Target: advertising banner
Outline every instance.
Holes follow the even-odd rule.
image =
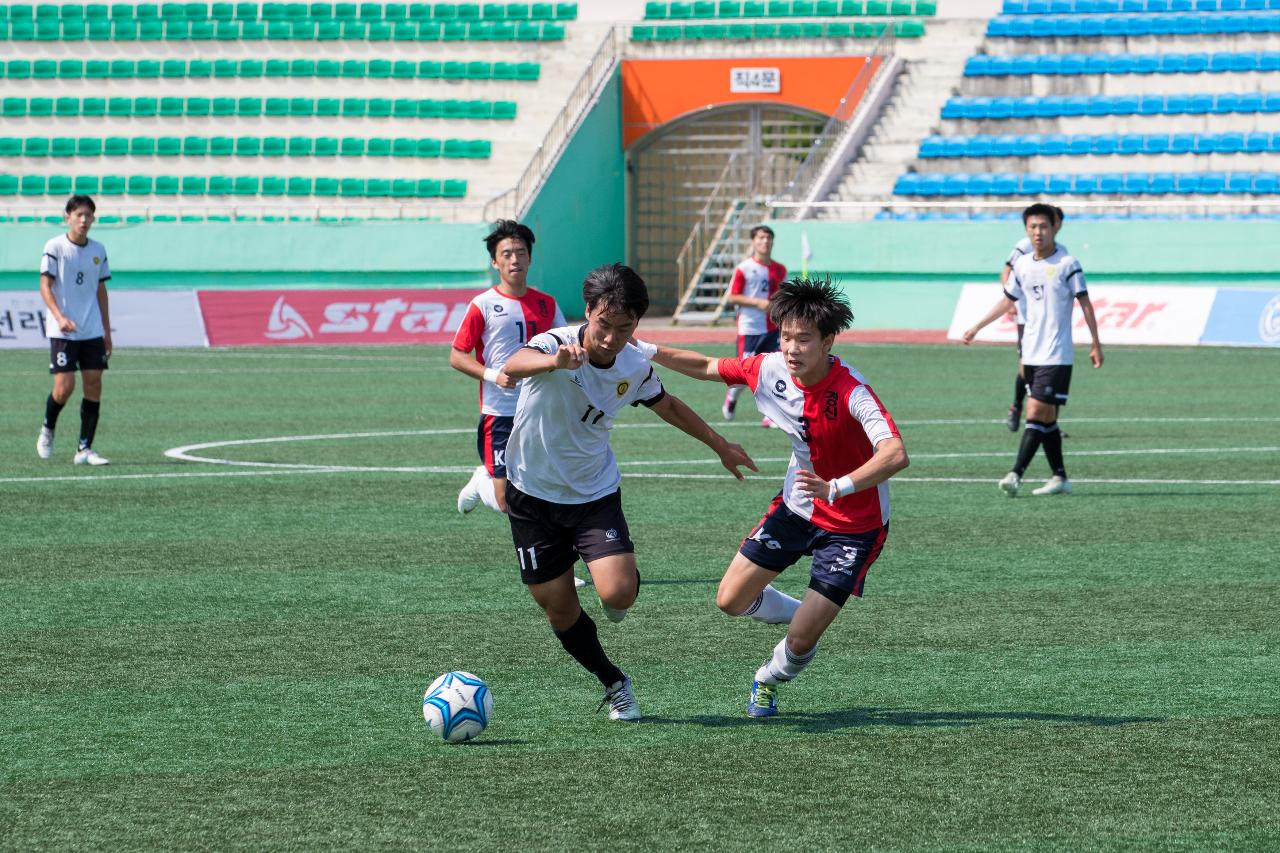
[[[1107,285],[1089,286],[1089,295],[1095,310],[1102,344],[1187,345],[1199,344],[1214,303],[1217,288]],[[957,302],[948,333],[948,339],[959,340],[965,331],[983,317],[999,299],[1001,292],[998,284],[966,284]],[[1016,324],[1003,316],[982,330],[975,339],[990,342],[1016,342]],[[1078,345],[1087,346],[1091,338],[1077,302],[1073,314],[1073,340]]]
[[[109,290],[109,309],[114,347],[204,347],[206,343],[195,292],[190,290]],[[39,292],[34,288],[30,291],[0,291],[0,348],[47,348],[44,323],[46,309]]]
[[[470,301],[480,290],[363,289],[353,290],[200,290],[198,294],[210,346],[276,345],[344,345],[446,343],[452,340]]]
[[[1280,346],[1280,290],[1239,289],[1219,288],[1202,339],[1202,343],[1244,346]]]

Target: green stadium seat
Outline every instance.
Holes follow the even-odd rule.
[[[473,61],[466,64],[466,71],[465,75],[467,79],[478,80],[487,80],[492,78],[493,74],[493,64],[489,62],[479,61]]]
[[[185,18],[192,22],[209,20],[211,16],[209,4],[202,2],[184,2]]]
[[[182,152],[182,138],[173,136],[164,136],[156,139],[155,152],[157,156],[172,157],[180,156]]]
[[[339,152],[340,142],[338,138],[334,137],[316,137],[313,141],[313,156],[336,156]]]
[[[529,19],[535,21],[542,21],[553,20],[555,16],[554,11],[554,5],[550,3],[534,3],[530,5],[530,10]]]
[[[411,21],[420,22],[431,19],[431,4],[422,2],[409,3],[408,10],[408,19]]]
[[[251,78],[262,77],[264,72],[264,65],[263,61],[254,59],[245,59],[239,61],[237,68],[237,73],[240,78]]]
[[[48,195],[55,195],[66,196],[71,194],[73,187],[73,180],[72,176],[58,175],[48,177],[46,191]]]
[[[70,137],[56,137],[50,140],[49,151],[49,155],[53,157],[71,157],[76,156],[77,152],[76,138]]]
[[[30,157],[44,157],[48,156],[50,147],[49,140],[45,137],[28,137],[23,140],[23,156]]]
[[[243,97],[238,99],[236,107],[236,115],[241,116],[258,116],[262,114],[262,99],[257,97]]]
[[[116,79],[131,79],[135,77],[136,73],[136,66],[133,60],[111,60],[110,67],[110,77]]]
[[[23,139],[19,137],[0,137],[0,157],[12,157],[21,156],[23,145]]]
[[[895,28],[895,35],[901,38],[915,38],[922,37],[925,31],[925,27],[922,21],[914,19],[896,21]]]
[[[140,79],[152,79],[159,78],[161,74],[162,66],[161,62],[157,60],[140,60],[135,63],[134,77]]]
[[[467,66],[465,62],[457,61],[448,61],[443,63],[441,76],[445,79],[456,80],[465,79]]]
[[[240,40],[244,41],[251,40],[262,40],[266,38],[267,32],[265,23],[257,21],[240,21]]]
[[[233,191],[234,187],[234,183],[232,178],[228,176],[212,176],[208,178],[206,190],[207,195],[230,195]]]
[[[209,18],[215,21],[230,21],[234,19],[235,15],[235,10],[234,3],[230,2],[216,2],[211,4]]]
[[[289,177],[286,183],[286,194],[293,196],[308,196],[312,194],[312,179],[307,177]]]
[[[370,41],[387,41],[391,40],[393,31],[391,25],[383,22],[370,22],[367,26],[366,35],[366,39]]]
[[[368,197],[386,197],[390,195],[391,187],[391,181],[387,179],[371,178],[366,181],[364,195]]]
[[[332,2],[314,2],[310,4],[308,15],[309,18],[316,21],[330,20],[335,16]]]
[[[391,72],[391,61],[383,59],[373,59],[368,62],[366,73],[369,78],[376,79],[386,79],[390,78]]]
[[[37,60],[31,64],[31,70],[30,77],[33,79],[56,79],[57,75],[57,64],[56,60]]]
[[[416,196],[416,182],[412,179],[393,179],[390,183],[389,194],[394,197],[404,198]]]
[[[446,139],[443,144],[443,156],[447,158],[464,158],[468,156],[469,152],[469,145],[468,141],[459,139]]]
[[[442,107],[442,117],[446,119],[464,119],[468,117],[467,114],[468,104],[464,101],[454,99],[444,100]]]
[[[242,157],[259,156],[261,152],[261,142],[259,138],[255,136],[241,136],[236,139],[234,151],[235,156]]]
[[[417,140],[411,138],[399,137],[391,141],[391,156],[402,158],[406,157],[413,158],[417,156]]]
[[[504,3],[485,3],[480,9],[480,15],[469,15],[464,17],[459,14],[459,18],[470,21],[476,20],[497,21],[505,20],[506,16],[506,7]],[[472,9],[476,8],[473,4]]]
[[[394,61],[391,75],[393,79],[412,79],[416,78],[417,66],[416,62],[405,60]]]
[[[540,40],[546,42],[555,42],[564,41],[565,35],[565,28],[561,25],[557,23],[545,23],[541,25],[541,36]]]
[[[263,31],[262,37],[272,41],[289,40],[294,38],[294,26],[306,26],[305,22],[304,24],[296,25],[288,21],[266,21]]]
[[[277,176],[267,176],[262,178],[259,194],[266,196],[282,196],[285,194],[287,185],[286,178]]]
[[[310,59],[294,59],[289,65],[289,75],[295,77],[312,77],[317,76],[317,61]]]
[[[506,7],[506,19],[514,21],[527,20],[530,18],[530,9],[529,4],[523,3],[508,3]]]
[[[259,192],[259,180],[258,176],[238,176],[234,178],[233,194],[238,195],[257,195]]]
[[[887,16],[889,12],[889,4],[888,0],[866,0],[865,5],[865,14],[868,16]]]
[[[161,98],[159,104],[158,115],[165,117],[182,117],[185,113],[185,99],[181,97],[172,96]]]
[[[289,38],[296,41],[308,41],[320,38],[320,26],[327,26],[326,33],[334,32],[334,22],[330,21],[319,23],[302,20],[289,22]],[[340,26],[335,32],[340,35]]]
[[[416,118],[418,114],[418,104],[416,100],[412,99],[394,99],[392,107],[392,116],[399,118]]]
[[[716,17],[716,10],[715,3],[710,0],[696,0],[692,4],[691,16],[696,19],[707,19]]]
[[[914,0],[890,0],[889,7],[889,14],[893,16],[908,16],[914,13]]]
[[[206,97],[192,97],[186,99],[185,111],[185,115],[190,116],[209,116],[212,112],[212,103],[210,98]]]
[[[441,41],[463,41],[468,39],[468,24],[460,22],[446,22],[441,29]]]
[[[33,70],[31,61],[27,60],[9,60],[6,65],[6,77],[16,80],[23,79],[28,79],[32,76]]]
[[[148,175],[133,175],[128,177],[126,190],[129,195],[148,195],[152,194],[154,186],[154,179]]]
[[[160,41],[164,39],[164,24],[159,19],[155,20],[142,20],[137,23],[137,39],[140,41]]]
[[[853,24],[846,22],[828,22],[825,28],[825,35],[829,38],[849,38],[853,36]]]
[[[916,0],[915,5],[914,14],[918,16],[935,16],[937,12],[937,5],[936,0]]]
[[[340,99],[334,98],[318,98],[315,102],[315,116],[336,116],[340,115],[341,109],[341,103]]]
[[[215,39],[222,41],[238,41],[240,37],[240,22],[235,20],[221,20],[216,22],[215,31]]]
[[[151,117],[157,115],[158,109],[158,99],[154,97],[139,97],[134,99],[132,115],[136,117]]]
[[[9,27],[9,39],[12,41],[29,41],[34,40],[36,33],[34,23],[30,22],[11,21]]]
[[[265,21],[282,21],[286,19],[286,4],[278,2],[267,2],[262,4],[260,11],[261,19]]]
[[[315,114],[315,102],[313,98],[299,97],[288,99],[288,115],[295,116],[310,116]]]
[[[110,76],[111,72],[111,63],[106,60],[90,60],[85,63],[84,70],[84,75],[86,79],[104,79]]]
[[[0,196],[11,196],[17,194],[19,187],[19,179],[15,176],[4,174],[0,174]]]
[[[443,25],[437,21],[425,21],[419,24],[419,41],[439,41],[442,39]]]
[[[76,155],[80,157],[97,157],[102,155],[103,151],[103,139],[95,137],[83,137],[76,140]]]
[[[392,144],[390,139],[382,137],[376,137],[366,140],[366,156],[377,157],[387,157],[391,155]]]
[[[208,152],[210,156],[221,157],[228,157],[235,154],[235,146],[236,140],[228,136],[215,136],[208,139]]]
[[[263,115],[271,117],[278,117],[290,115],[290,99],[282,97],[273,97],[265,99],[263,110]]]
[[[575,2],[568,2],[564,3],[556,3],[554,15],[556,21],[576,20],[578,16],[578,4]]]
[[[329,60],[321,59],[316,61],[315,68],[315,76],[331,78],[340,76],[342,64],[339,60]]]
[[[191,21],[189,36],[191,40],[207,41],[217,39],[217,23],[209,20]]]
[[[645,3],[644,20],[662,20],[669,17],[668,7],[666,2],[654,2],[654,0]]]
[[[348,157],[363,156],[365,151],[365,139],[360,137],[344,137],[341,141],[341,156]]]
[[[190,38],[191,30],[191,24],[185,20],[169,20],[163,22],[163,37],[167,40],[182,40]]]
[[[175,176],[156,176],[153,191],[157,195],[177,195],[180,188],[180,179]]]
[[[153,156],[155,153],[155,138],[144,136],[138,136],[130,139],[129,144],[129,156]]]
[[[80,99],[75,97],[58,97],[55,102],[54,115],[60,117],[75,117],[80,115]]]
[[[236,2],[235,7],[234,19],[241,21],[256,21],[260,16],[258,4],[253,2]]]
[[[439,79],[443,77],[443,63],[438,61],[426,60],[418,63],[417,68],[417,77],[420,79]]]
[[[100,180],[100,187],[99,192],[103,195],[121,195],[125,193],[126,183],[124,176],[108,175],[103,175]]]
[[[286,155],[287,151],[287,142],[284,137],[272,136],[262,138],[261,155],[265,157],[282,157]]]
[[[860,16],[864,14],[864,9],[863,0],[840,0],[840,9],[839,14],[846,17],[855,16]]]
[[[203,176],[185,176],[181,178],[180,187],[180,191],[182,195],[204,195],[208,187],[208,180]]]
[[[885,28],[885,22],[856,22],[854,25],[854,34],[855,38],[879,38],[882,34]]]
[[[463,198],[466,194],[467,184],[465,180],[453,179],[443,181],[441,192],[441,196],[447,198]]]
[[[420,158],[437,158],[441,156],[442,152],[442,144],[440,140],[433,138],[422,138],[417,141],[417,147],[416,156]]]
[[[263,73],[265,77],[272,78],[286,77],[291,76],[291,70],[290,61],[286,59],[272,59],[265,62]]]
[[[237,115],[238,110],[237,98],[227,96],[212,98],[210,112],[211,116],[232,116]]]
[[[182,152],[184,156],[192,157],[197,156],[204,156],[208,153],[209,147],[208,140],[202,136],[185,136],[182,142]]]
[[[339,182],[337,178],[320,177],[314,178],[313,194],[317,196],[336,196],[339,191]]]
[[[19,190],[20,194],[25,195],[44,195],[46,191],[46,180],[44,176],[36,176],[28,175],[21,178]]]
[[[87,21],[86,26],[86,37],[91,40],[98,41],[105,41],[113,39],[114,24],[108,19],[95,19]]]
[[[366,63],[362,60],[347,60],[342,63],[342,77],[347,78],[364,78],[367,73],[367,68]]]
[[[103,149],[104,155],[113,157],[118,156],[126,156],[129,152],[130,141],[127,137],[117,136],[108,137],[103,140]]]
[[[657,32],[657,28],[650,26],[637,25],[632,27],[630,37],[632,41],[648,42],[654,40]]]
[[[100,184],[98,176],[76,176],[73,182],[73,192],[77,194],[97,195],[100,190]]]
[[[98,20],[109,19],[110,15],[110,9],[107,4],[97,3],[93,3],[85,6],[84,11],[84,17],[88,20]]]
[[[288,139],[287,147],[287,154],[292,157],[311,156],[313,149],[313,142],[310,137],[302,136],[295,136]]]
[[[27,115],[34,117],[43,117],[52,116],[54,111],[54,99],[46,97],[30,98],[27,105]]]
[[[219,59],[214,61],[213,66],[213,77],[218,78],[233,78],[238,76],[239,72],[239,64],[236,60],[228,59]]]
[[[342,115],[345,117],[352,117],[365,116],[367,109],[367,105],[364,98],[344,98],[342,101]]]
[[[512,120],[516,118],[517,107],[515,102],[509,101],[498,101],[493,103],[492,108],[492,118],[502,120]]]
[[[21,117],[26,115],[27,109],[27,103],[25,98],[7,97],[3,99],[3,108],[2,112],[4,117]]]
[[[174,79],[185,79],[187,72],[187,64],[185,60],[179,60],[172,59],[163,61],[161,69],[161,76],[165,78]]]
[[[340,196],[357,197],[364,195],[365,185],[364,179],[360,178],[343,178],[340,182]]]

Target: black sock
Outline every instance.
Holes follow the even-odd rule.
[[[1026,383],[1020,370],[1015,379],[1013,409],[1021,411],[1027,392]]]
[[[50,393],[46,401],[46,408],[43,426],[51,431],[55,430],[57,421],[60,413],[64,407],[66,403],[58,403]]]
[[[582,610],[578,619],[569,629],[554,632],[566,651],[585,668],[594,674],[606,688],[625,678],[624,674],[609,660],[599,642],[595,622]]]
[[[1066,478],[1062,449],[1062,435],[1056,423],[1046,428],[1042,441],[1046,459],[1054,475]]]
[[[1021,477],[1033,458],[1042,441],[1046,425],[1038,421],[1027,420],[1015,465],[1012,471]]]
[[[100,407],[100,401],[82,399],[81,412],[81,429],[79,443],[79,450],[88,449],[92,444],[98,423]]]

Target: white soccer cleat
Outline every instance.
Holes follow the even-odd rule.
[[[629,611],[627,608],[619,609],[612,608],[601,601],[601,605],[605,616],[609,621],[616,624],[624,621]]]
[[[999,489],[1004,492],[1011,498],[1016,497],[1020,488],[1021,483],[1020,478],[1017,474],[1011,471],[998,484]]]
[[[735,417],[736,399],[731,393],[727,393],[721,408],[722,416],[725,421],[733,421]]]
[[[575,589],[576,588],[580,589],[592,585],[592,581],[589,576],[585,578],[575,575],[574,580]]]
[[[597,711],[609,705],[609,719],[617,721],[634,721],[640,719],[641,713],[632,688],[632,681],[630,677],[624,676],[623,680],[615,683],[606,690]]]
[[[110,464],[108,459],[100,455],[90,447],[76,452],[73,461],[75,465],[104,466]]]
[[[1054,475],[1040,487],[1033,490],[1032,494],[1036,496],[1042,496],[1058,494],[1070,494],[1072,490],[1071,482],[1067,478],[1056,475]]]
[[[481,496],[479,491],[478,478],[487,475],[486,469],[481,466],[475,469],[467,483],[458,494],[457,503],[457,509],[460,514],[467,514],[477,507],[481,501]]]
[[[38,456],[43,459],[48,459],[53,456],[54,444],[54,432],[46,427],[42,426],[40,434],[38,438],[36,447]]]

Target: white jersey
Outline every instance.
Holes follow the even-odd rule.
[[[566,325],[566,320],[552,296],[529,287],[520,299],[504,294],[495,286],[473,298],[455,336],[452,347],[464,353],[475,351],[477,360],[485,366],[500,369],[509,357],[539,333]],[[509,417],[515,414],[519,388],[505,389],[494,383],[481,380],[480,387],[480,407],[482,414]]]
[[[1025,237],[1016,243],[1006,261],[1006,265],[1012,268],[1017,259],[1025,255],[1030,255],[1034,253],[1034,248],[1029,238]],[[1015,307],[1018,325],[1025,325],[1026,319],[1023,310],[1023,305],[1020,301]],[[1055,241],[1055,249],[1069,254],[1069,249],[1064,245]]]
[[[1026,320],[1022,344],[1022,362],[1027,365],[1038,366],[1072,365],[1073,361],[1072,328],[1072,314],[1076,296],[1088,291],[1080,263],[1059,246],[1049,257],[1037,261],[1032,254],[1025,254],[1015,262],[1006,289],[1006,295],[1023,306]]]
[[[104,328],[98,301],[99,284],[111,277],[105,248],[100,242],[90,239],[81,247],[64,234],[48,241],[45,246],[40,270],[54,279],[52,290],[53,297],[63,315],[75,323],[75,331],[62,332],[52,313],[46,313],[46,337],[73,340],[88,340],[104,337]]]
[[[506,450],[507,477],[519,491],[547,501],[566,504],[584,504],[616,492],[622,479],[608,440],[617,412],[627,405],[655,405],[665,394],[660,380],[641,351],[628,345],[607,368],[585,363],[575,370],[555,370],[526,378],[521,383],[512,432]],[[527,345],[551,356],[564,344],[581,344],[582,327],[565,327],[536,336]]]
[[[768,300],[775,294],[786,277],[786,268],[774,260],[764,266],[748,256],[735,269],[730,288],[730,294]],[[737,306],[736,312],[738,335],[763,335],[773,330],[774,326],[764,310],[747,306]]]

